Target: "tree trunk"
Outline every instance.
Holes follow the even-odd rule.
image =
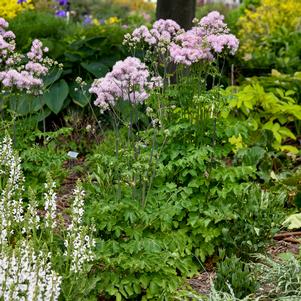
[[[192,27],[192,21],[195,16],[196,4],[196,0],[157,0],[157,8],[156,15],[157,19],[171,19],[177,22],[180,26],[186,30]]]

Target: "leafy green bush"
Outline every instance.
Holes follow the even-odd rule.
[[[10,20],[10,29],[15,33],[16,37],[17,47],[19,50],[23,50],[27,51],[31,44],[34,39],[39,39],[45,42],[45,40],[56,42],[57,46],[62,41],[75,30],[76,26],[75,24],[67,24],[67,22],[61,18],[59,18],[50,13],[31,10],[33,11],[25,11],[14,18],[15,19]],[[54,49],[50,49],[50,53]]]
[[[153,128],[136,132],[138,156],[128,146],[127,139],[128,133],[124,130],[119,132],[118,145],[123,147],[116,153],[114,149],[115,142],[113,136],[108,136],[89,159],[91,169],[93,173],[87,187],[90,192],[87,218],[95,220],[97,233],[101,240],[97,251],[97,255],[102,264],[98,271],[100,279],[98,287],[100,293],[118,298],[164,300],[169,298],[186,277],[193,275],[205,258],[217,252],[221,245],[227,250],[227,254],[238,254],[243,256],[261,249],[274,233],[286,197],[285,193],[264,194],[259,185],[252,183],[256,178],[256,163],[227,165],[224,159],[233,151],[225,135],[223,118],[211,118],[207,108],[212,108],[211,96],[208,92],[205,97],[194,98],[195,104],[185,107],[185,99],[181,98],[182,106],[171,109],[166,120],[168,127],[164,129]],[[182,96],[180,92],[173,95],[171,102]],[[198,111],[204,109],[204,116]],[[190,106],[190,114],[186,113]]]

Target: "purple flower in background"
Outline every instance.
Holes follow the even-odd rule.
[[[84,26],[85,25],[88,25],[92,23],[92,18],[90,16],[86,16],[83,21]]]
[[[59,17],[66,17],[67,16],[67,12],[64,10],[60,10],[56,12],[55,15]]]
[[[18,0],[17,3],[19,4],[26,3],[28,1],[26,0]]]
[[[105,24],[105,20],[103,19],[99,19],[99,24]]]
[[[68,4],[68,0],[55,0],[57,1],[59,5],[64,6],[66,6]]]

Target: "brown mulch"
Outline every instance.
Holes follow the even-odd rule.
[[[189,285],[196,291],[201,294],[202,294],[206,295],[210,293],[211,287],[211,283],[214,279],[216,274],[215,271],[215,263],[213,257],[210,257],[205,261],[204,266],[204,271],[195,277],[191,279],[188,280]]]
[[[193,278],[188,280],[188,282],[192,288],[196,291],[201,294],[207,295],[210,293],[211,287],[211,283],[215,277],[215,272],[204,272]]]
[[[76,186],[77,181],[83,176],[80,173],[74,170],[73,167],[80,166],[84,164],[84,158],[79,158],[77,159],[71,159],[64,162],[64,168],[69,172],[68,176],[64,180],[57,193],[56,199],[57,213],[60,218],[57,220],[58,224],[58,231],[62,227],[67,227],[70,223],[70,219],[67,211],[70,207],[70,203],[69,203],[72,198],[73,192]],[[44,209],[39,209],[37,213],[41,216],[45,216],[46,212]]]
[[[299,241],[300,236],[295,234],[301,234],[301,232],[282,232],[280,233],[275,235],[273,243],[267,248],[267,254],[272,255],[270,256],[275,257],[282,253],[290,252],[294,254],[299,254],[299,245],[301,241]]]
[[[83,176],[78,172],[72,169],[76,166],[80,166],[84,164],[84,159],[85,158],[81,157],[77,159],[71,159],[65,162],[64,163],[64,168],[70,170],[69,174],[68,175],[64,180],[57,194],[57,200],[56,204],[57,204],[58,213],[60,213],[64,220],[64,224],[67,225],[70,223],[69,216],[66,212],[66,211],[70,206],[70,199],[72,199],[73,192],[76,186],[77,181]]]

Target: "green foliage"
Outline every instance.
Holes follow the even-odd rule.
[[[146,300],[146,299],[167,300],[186,277],[194,274],[199,266],[208,256],[214,254],[222,244],[229,254],[238,254],[243,256],[261,249],[276,230],[286,194],[264,194],[258,185],[252,183],[256,178],[256,160],[251,160],[245,165],[227,165],[223,158],[231,153],[231,146],[225,140],[223,119],[217,119],[216,124],[210,119],[198,133],[204,135],[203,139],[196,139],[195,134],[197,119],[189,121],[184,113],[179,120],[178,113],[174,116],[178,122],[169,125],[168,129],[151,129],[139,132],[138,155],[133,161],[134,153],[127,147],[126,140],[127,133],[122,130],[119,134],[119,145],[123,146],[116,157],[113,147],[113,138],[109,136],[90,159],[90,168],[94,171],[90,182],[86,189],[90,191],[87,217],[94,219],[101,242],[97,251],[98,258],[102,263],[99,273],[100,280],[98,286],[100,293],[118,298]],[[209,146],[212,142],[213,132],[216,126],[215,146]]]
[[[68,158],[66,153],[70,150],[67,144],[63,145],[60,141],[64,141],[73,130],[69,128],[62,128],[55,132],[42,132],[35,127],[35,120],[29,118],[21,120],[21,119],[17,121],[15,126],[16,134],[14,138],[15,142],[15,148],[19,153],[23,163],[22,165],[22,169],[26,178],[26,182],[25,183],[26,187],[30,187],[36,191],[39,192],[43,191],[43,186],[46,181],[48,175],[50,174],[57,183],[61,183],[65,177],[67,172],[64,167],[64,163]],[[0,137],[2,139],[5,134],[5,130]],[[13,135],[14,131],[11,131],[11,135]],[[29,124],[31,120],[33,124]]]
[[[241,261],[239,257],[233,256],[217,264],[216,277],[214,281],[214,286],[216,290],[227,292],[231,292],[230,287],[237,298],[242,298],[255,292],[257,285],[255,278],[254,280],[254,275],[251,275],[249,266]]]
[[[10,29],[14,32],[16,36],[17,48],[21,50],[27,50],[30,46],[33,39],[39,39],[43,41],[43,42],[48,41],[48,45],[54,43],[59,47],[59,41],[63,41],[66,36],[72,33],[75,29],[75,24],[67,24],[66,21],[53,15],[53,14],[45,12],[38,12],[34,10],[28,10],[17,15],[14,19],[10,20]],[[50,49],[51,52],[54,49]]]

